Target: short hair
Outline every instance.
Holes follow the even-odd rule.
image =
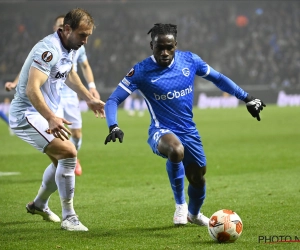
[[[156,23],[149,31],[147,34],[150,34],[151,32],[151,37],[152,41],[157,35],[166,35],[170,34],[173,35],[175,40],[176,40],[177,36],[177,25],[172,24],[168,24]]]
[[[94,29],[95,28],[94,21],[93,17],[85,10],[81,8],[75,8],[67,13],[64,17],[64,25],[68,24],[74,30],[78,28],[80,23],[83,19],[87,22],[88,25],[92,25]]]

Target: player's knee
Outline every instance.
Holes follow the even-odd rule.
[[[58,140],[55,141],[57,142],[52,141],[54,142],[50,143],[46,149],[45,153],[46,153],[50,156],[58,160],[68,158],[72,158],[77,157],[77,151],[73,143],[68,140],[63,142]]]
[[[205,178],[203,176],[199,178],[197,176],[193,176],[190,180],[189,182],[193,187],[198,188],[203,188],[205,184]]]
[[[178,162],[182,161],[182,160],[184,156],[184,148],[182,144],[177,144],[179,145],[175,145],[171,146],[169,152],[168,157],[170,160],[170,161],[174,162]]]
[[[65,149],[64,153],[63,158],[72,158],[77,157],[77,151],[74,145],[72,143],[72,145]]]
[[[82,135],[81,129],[71,129],[72,137],[74,138],[79,139],[83,136]]]

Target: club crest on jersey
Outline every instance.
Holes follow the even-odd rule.
[[[132,68],[128,73],[126,76],[129,77],[133,76],[135,71],[134,72],[134,68]]]
[[[187,77],[190,75],[190,70],[187,68],[183,68],[182,71],[183,75]]]
[[[53,58],[53,56],[51,52],[49,51],[45,51],[42,55],[42,60],[46,62],[50,62]]]

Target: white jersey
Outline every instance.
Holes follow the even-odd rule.
[[[81,46],[77,51],[77,52],[74,58],[73,59],[73,68],[77,73],[78,67],[78,63],[82,63],[87,60],[86,52],[84,46]],[[62,95],[63,101],[67,103],[69,99],[77,98],[77,93],[76,93],[65,84],[64,85],[62,89]]]
[[[30,67],[34,67],[46,74],[48,78],[46,82],[40,88],[46,103],[51,110],[55,113],[57,111],[61,96],[61,90],[68,75],[71,70],[76,51],[72,50],[67,50],[63,45],[60,37],[58,31],[41,40],[33,47],[26,60],[21,70],[14,98],[12,101],[10,111],[10,119],[16,121],[23,118],[29,114],[39,112],[33,107],[26,94],[26,89]]]

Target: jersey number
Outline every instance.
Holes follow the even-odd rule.
[[[153,135],[153,139],[157,142],[162,135],[170,131],[171,130],[165,129],[161,129]]]

